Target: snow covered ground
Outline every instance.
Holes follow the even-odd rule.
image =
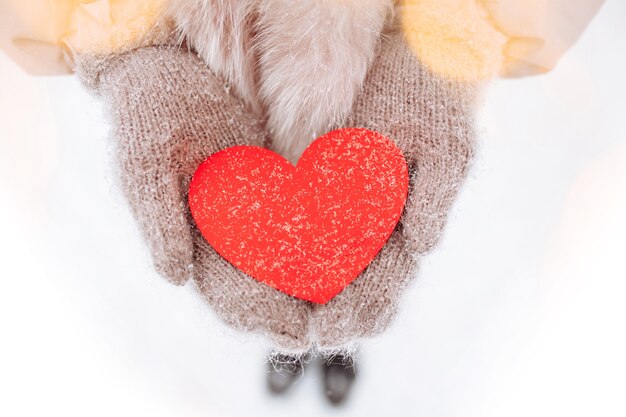
[[[265,390],[264,341],[234,333],[220,324],[190,286],[176,289],[152,272],[147,252],[115,182],[110,159],[110,142],[100,103],[86,93],[74,78],[30,78],[0,54],[0,416],[100,416],[119,415],[245,417],[298,415],[479,417],[626,415],[626,302],[626,26],[626,2],[609,0],[578,44],[553,72],[541,77],[495,83],[487,96],[481,116],[481,147],[472,174],[456,205],[443,242],[423,264],[420,275],[405,296],[401,312],[391,331],[362,345],[359,382],[347,407],[335,410],[324,401],[318,368],[310,368],[286,398],[271,398]]]

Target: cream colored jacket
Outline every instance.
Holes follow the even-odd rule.
[[[151,42],[163,32],[154,29],[166,27],[164,11],[168,0],[0,0],[0,49],[28,73],[36,75],[46,75],[71,73],[72,54],[79,52],[95,52],[104,53],[136,47]],[[409,6],[418,6],[422,9],[435,5],[440,9],[448,9],[451,13],[444,13],[445,22],[430,18],[423,21],[408,12],[407,19],[415,19],[413,29],[421,40],[438,32],[437,25],[454,25],[457,18],[461,24],[469,19],[472,27],[488,26],[493,29],[491,41],[486,43],[487,52],[496,58],[500,76],[522,76],[543,73],[553,68],[564,53],[573,45],[602,4],[603,0],[403,0]],[[463,31],[461,36],[474,36]],[[421,51],[428,54],[428,48]]]

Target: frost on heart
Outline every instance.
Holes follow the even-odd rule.
[[[252,277],[292,296],[318,303],[326,303],[352,282],[373,259],[386,242],[400,218],[407,197],[408,183],[407,165],[402,153],[391,140],[373,131],[353,128],[336,130],[319,138],[308,147],[295,167],[281,156],[265,148],[249,146],[237,146],[220,151],[208,157],[197,170],[190,185],[189,202],[192,214],[202,234],[216,251],[235,266]]]

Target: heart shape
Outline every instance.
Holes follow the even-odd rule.
[[[206,159],[195,173],[189,188],[189,203],[192,215],[200,231],[213,248],[230,263],[252,277],[289,295],[320,304],[328,302],[358,276],[384,246],[401,216],[408,192],[408,171],[404,155],[391,140],[376,132],[358,128],[335,130],[317,139],[305,150],[296,166],[268,149],[252,146],[236,146],[217,152]]]

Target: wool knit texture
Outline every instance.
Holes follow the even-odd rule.
[[[242,273],[221,257],[202,237],[190,216],[186,195],[191,177],[200,163],[213,152],[237,145],[271,146],[262,121],[246,110],[243,102],[230,91],[228,81],[214,75],[193,51],[168,44],[146,47],[119,55],[102,57],[79,55],[76,69],[85,85],[103,98],[110,113],[123,190],[150,250],[157,270],[174,284],[183,284],[192,277],[199,291],[222,320],[236,329],[260,333],[269,337],[281,352],[304,353],[313,346],[323,352],[350,351],[360,339],[376,335],[388,327],[396,311],[403,290],[415,275],[420,256],[425,254],[439,241],[450,208],[467,172],[473,153],[474,86],[440,78],[421,65],[406,45],[400,32],[388,32],[384,37],[345,127],[363,127],[377,131],[394,140],[407,159],[410,177],[409,196],[400,222],[381,251],[360,276],[327,304],[314,304],[288,296]]]

